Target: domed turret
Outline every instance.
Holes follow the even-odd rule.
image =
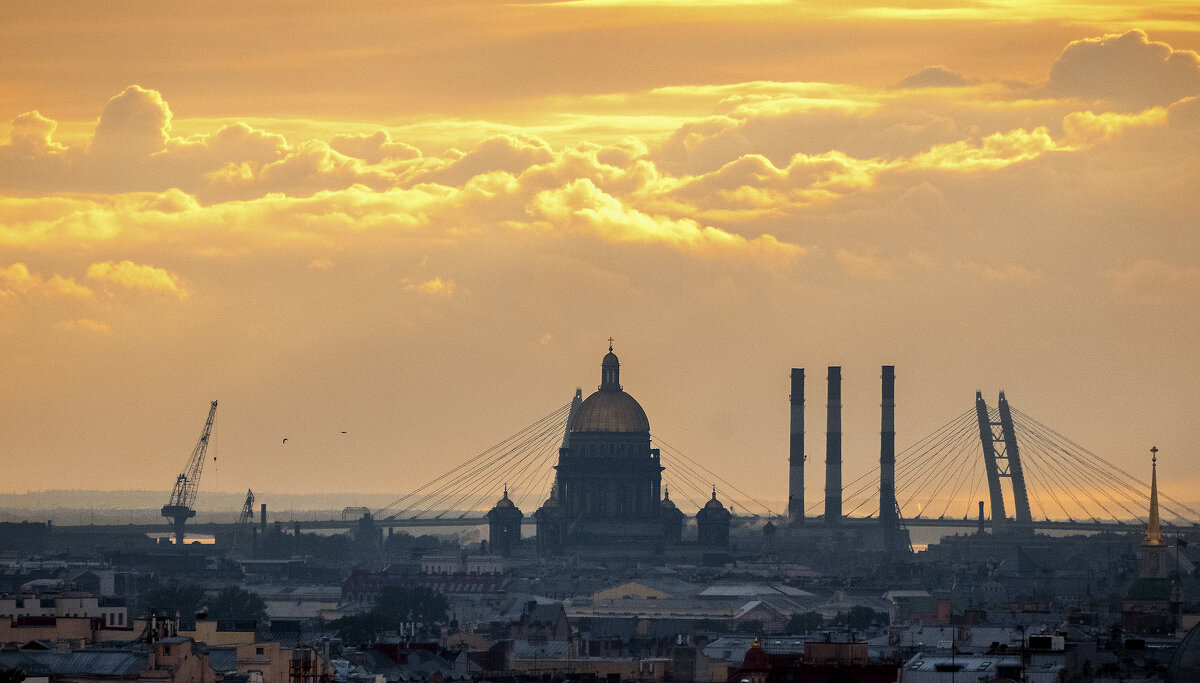
[[[508,496],[506,484],[503,496],[487,514],[489,522],[489,545],[493,551],[506,556],[510,554],[516,545],[520,543],[521,523],[524,515]]]
[[[663,541],[668,544],[681,544],[684,521],[684,515],[669,497],[669,488],[664,487],[664,496],[660,504],[660,516],[663,532]]]
[[[670,500],[669,495],[669,487],[664,487],[664,496],[661,502],[661,506],[663,510],[676,510],[677,508],[673,501]]]
[[[514,508],[515,506],[512,500],[508,497],[507,486],[505,485],[502,498],[496,503],[494,507],[499,509]]]
[[[724,511],[725,509],[724,505],[717,499],[714,485],[711,499],[705,504],[704,508],[705,510],[720,511]]]
[[[698,543],[702,546],[728,548],[730,521],[732,515],[716,497],[716,490],[714,485],[712,497],[696,515],[698,532]]]

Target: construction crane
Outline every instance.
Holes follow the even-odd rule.
[[[245,501],[234,530],[232,550],[238,550],[240,543],[243,542],[245,536],[252,534],[253,507],[255,500],[252,490],[248,489]]]
[[[168,504],[162,507],[161,516],[172,520],[176,545],[182,547],[184,543],[184,526],[187,519],[195,516],[194,504],[204,463],[204,458],[211,433],[218,403],[215,399],[211,404],[205,425],[200,437],[184,470],[178,476]]]

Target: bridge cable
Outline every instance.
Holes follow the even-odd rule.
[[[493,457],[496,451],[509,447],[514,442],[526,439],[529,432],[540,428],[548,421],[561,422],[569,412],[570,404],[568,403],[461,464],[445,472],[414,490],[402,496],[392,503],[378,511],[380,515],[408,501],[410,502],[406,507],[391,514],[385,519],[393,519],[410,511],[417,506],[441,494],[439,489],[432,489],[446,479],[457,475],[461,477],[464,473],[469,476],[494,464]]]

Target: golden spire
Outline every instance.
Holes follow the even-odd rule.
[[[1156,458],[1157,448],[1152,446],[1152,477],[1149,515],[1142,546],[1162,546],[1163,542],[1159,510],[1156,473]]]

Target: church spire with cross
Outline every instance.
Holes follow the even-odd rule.
[[[1145,533],[1140,550],[1140,578],[1163,579],[1167,577],[1167,549],[1163,541],[1158,499],[1157,482],[1157,448],[1152,446],[1152,475],[1149,510]]]
[[[1156,456],[1158,450],[1155,446],[1150,449],[1152,456],[1152,477],[1150,497],[1149,514],[1144,538],[1142,544],[1144,546],[1163,546],[1163,540],[1159,510],[1157,487]]]

